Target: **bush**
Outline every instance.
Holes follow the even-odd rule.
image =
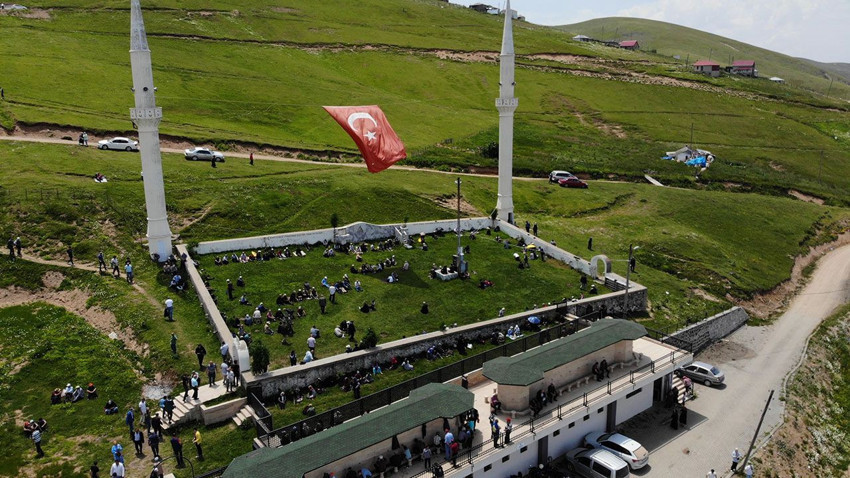
[[[365,348],[375,348],[378,342],[380,340],[374,330],[370,327],[367,331],[363,339],[362,338],[362,343]]]
[[[252,361],[251,369],[254,374],[259,374],[264,373],[267,371],[270,361],[270,356],[268,348],[259,340],[255,340],[250,347],[250,353]]]

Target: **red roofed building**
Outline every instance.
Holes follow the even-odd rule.
[[[640,48],[639,44],[637,40],[630,40],[626,41],[621,41],[619,44],[620,47],[625,49],[634,50],[639,50]]]
[[[720,73],[720,64],[709,60],[701,60],[694,63],[693,66],[695,72],[705,74],[712,77],[719,77]]]
[[[755,61],[749,60],[738,60],[733,62],[731,67],[729,71],[734,74],[745,76],[756,77],[758,76],[758,72],[755,65]]]

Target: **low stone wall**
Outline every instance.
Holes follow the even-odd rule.
[[[736,330],[748,320],[749,316],[745,310],[736,306],[685,328],[669,336],[674,340],[679,339],[691,344],[692,348],[691,352],[696,353],[704,349],[710,345],[727,336]]]
[[[200,405],[200,411],[204,425],[209,425],[222,422],[230,419],[236,415],[247,403],[247,398],[239,398],[208,407],[204,405]]]
[[[233,360],[237,360],[237,344],[232,335],[209,292],[204,284],[200,274],[195,265],[185,244],[176,245],[179,257],[187,253],[186,269],[188,274],[188,279],[192,284],[198,297],[203,310],[219,341],[229,344],[229,354]],[[245,370],[243,360],[240,363],[240,370]]]
[[[273,247],[277,248],[281,247],[299,245],[310,245],[335,241],[344,244],[377,240],[395,237],[395,228],[406,227],[407,232],[411,237],[424,233],[428,234],[440,229],[447,231],[454,231],[457,225],[457,220],[438,220],[409,223],[405,226],[401,224],[376,225],[362,222],[358,222],[337,228],[335,237],[333,228],[270,235],[202,242],[196,248],[196,252],[200,254],[206,254]],[[461,220],[461,231],[485,229],[494,225],[494,221],[489,218],[466,218]]]

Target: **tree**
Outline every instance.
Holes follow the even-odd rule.
[[[362,340],[362,345],[366,348],[373,348],[378,344],[379,339],[377,335],[374,330],[370,327],[367,331]]]
[[[259,340],[255,340],[250,347],[250,353],[252,360],[251,370],[255,374],[261,374],[267,371],[270,361],[270,356],[268,348]]]
[[[337,226],[338,228],[339,222],[339,217],[337,213],[333,213],[330,218],[330,223],[333,229],[333,242],[335,245],[336,231]]]

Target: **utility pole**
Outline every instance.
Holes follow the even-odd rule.
[[[460,222],[461,216],[461,180],[459,177],[456,181],[457,187],[457,264],[456,264],[458,273],[461,274],[465,272],[466,268],[464,262],[464,255],[461,243],[461,226]]]
[[[693,140],[694,128],[694,124],[693,120],[691,124],[690,135],[690,141],[689,146],[692,147],[693,147]]]
[[[835,78],[831,78],[829,87],[827,92],[826,97],[829,98],[831,91],[831,89],[834,79]]]
[[[740,465],[742,469],[746,467],[748,461],[753,448],[757,439],[761,426],[774,394],[774,390],[771,390],[767,401],[751,442],[742,464]]]
[[[623,319],[627,319],[628,315],[629,306],[628,297],[630,285],[630,279],[631,265],[632,263],[634,250],[638,249],[639,246],[636,247],[630,244],[629,249],[629,258],[627,262],[627,272],[625,289],[624,298],[624,302]]]
[[[824,150],[821,150],[819,161],[819,162],[818,183],[822,183],[821,179],[822,175],[822,166],[824,154]]]
[[[708,60],[710,61],[713,54],[713,47],[712,49],[711,47],[709,56]]]

